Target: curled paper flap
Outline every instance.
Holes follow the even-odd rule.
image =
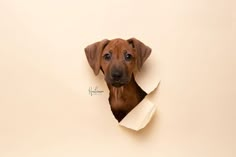
[[[156,105],[152,103],[149,99],[149,95],[147,95],[138,105],[125,116],[119,124],[127,128],[138,131],[139,130],[145,127],[149,122],[154,114],[157,107]],[[160,81],[159,79],[158,83],[158,85]],[[153,89],[156,90],[157,88]]]
[[[146,98],[140,102],[138,106],[137,106],[130,112],[126,115],[123,120],[119,123],[120,125],[130,129],[138,131],[139,130],[145,127],[148,123],[152,117],[156,109],[156,106],[152,103]]]

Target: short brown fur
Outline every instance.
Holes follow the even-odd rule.
[[[145,45],[140,41],[134,38],[126,40],[120,39],[107,40],[107,39],[95,43],[90,45],[85,48],[86,56],[89,63],[96,76],[98,74],[100,69],[103,71],[107,85],[110,91],[109,104],[110,102],[111,109],[115,117],[119,122],[146,96],[146,93],[140,88],[136,82],[134,77],[134,73],[138,70],[140,70],[144,62],[149,56],[151,52],[151,48]]]

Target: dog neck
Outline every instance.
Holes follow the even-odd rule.
[[[146,94],[138,85],[135,80],[133,74],[131,80],[131,81],[127,84],[118,88],[111,86],[113,85],[107,84],[110,91],[110,95],[109,100],[111,107],[111,109],[114,115],[118,121],[119,121],[125,117],[128,112],[129,112],[144,98]]]

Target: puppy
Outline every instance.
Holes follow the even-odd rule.
[[[110,91],[109,101],[112,112],[116,119],[120,122],[135,106],[141,102],[146,95],[145,91],[143,91],[135,81],[135,73],[140,70],[145,61],[151,53],[151,48],[147,46],[140,41],[134,38],[126,40],[120,39],[107,40],[107,39],[89,45],[85,48],[85,52],[88,62],[90,66],[93,70],[95,75],[99,75],[98,74],[101,69],[105,77],[105,80]]]

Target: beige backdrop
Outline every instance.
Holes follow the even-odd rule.
[[[121,0],[117,1],[105,0],[96,1],[88,0],[67,1],[49,0],[34,1],[30,0],[0,0],[0,157],[40,157],[44,156],[53,157],[104,156],[128,156],[193,157],[223,157],[232,157],[236,155],[236,129],[235,125],[236,97],[236,55],[235,44],[236,12],[235,2],[224,0],[196,0],[192,1],[182,0],[154,0],[150,1],[128,0]],[[94,77],[85,57],[83,49],[87,45],[104,38],[112,39],[118,37],[125,38],[136,37],[154,49],[151,57],[159,57],[162,81],[154,102],[158,105],[158,111],[149,125],[143,131],[135,132],[119,127],[111,114],[107,100],[108,92],[105,84],[96,84],[96,80],[102,79],[102,76]],[[104,91],[103,95],[90,96],[88,92],[89,87],[96,87]]]

